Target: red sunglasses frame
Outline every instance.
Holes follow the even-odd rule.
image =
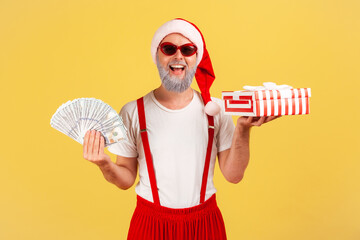
[[[168,42],[162,42],[164,43],[160,44],[160,49],[163,54],[167,56],[171,56],[176,54],[177,50],[180,49],[181,54],[185,57],[189,57],[193,55],[197,52],[197,48],[195,44],[191,43],[183,44],[185,45],[178,46],[172,43]],[[166,45],[170,45],[176,47],[176,51],[172,54],[168,54],[164,52],[163,47],[164,46]],[[189,47],[187,46],[191,46],[195,48],[195,50],[192,54],[188,55],[184,55],[182,51],[182,49],[185,47]]]

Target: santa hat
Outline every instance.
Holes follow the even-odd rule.
[[[186,20],[180,18],[176,18],[165,23],[156,31],[152,40],[151,47],[151,53],[154,61],[156,64],[156,55],[158,47],[161,41],[168,35],[172,33],[179,33],[186,37],[193,43],[197,46],[197,69],[195,75],[196,80],[198,85],[201,92],[201,95],[205,105],[205,111],[209,116],[214,116],[220,112],[220,107],[216,102],[211,101],[209,89],[212,84],[215,78],[213,69],[209,55],[207,51],[204,39],[202,34],[198,28],[192,23]]]

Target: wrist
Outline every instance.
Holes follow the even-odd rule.
[[[110,166],[111,162],[111,159],[110,161],[108,160],[101,160],[95,163],[99,168],[106,168]]]
[[[246,134],[250,132],[251,126],[239,124],[238,123],[236,127],[236,131],[237,131],[241,134]]]

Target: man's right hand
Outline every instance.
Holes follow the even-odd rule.
[[[105,141],[103,136],[102,136],[100,131],[92,130],[88,130],[85,135],[84,137],[83,150],[83,157],[87,160],[99,166],[102,166],[107,164],[111,162],[111,157],[104,153],[104,143]]]
[[[104,145],[105,140],[99,131],[94,130],[90,130],[86,132],[84,137],[83,150],[83,157],[87,160],[95,164],[99,167],[107,181],[114,184],[118,187],[125,190],[129,188],[133,185],[136,178],[137,172],[137,157],[129,158],[117,156],[116,164],[112,162],[110,156],[104,153]]]

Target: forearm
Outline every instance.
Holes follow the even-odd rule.
[[[128,169],[126,167],[120,166],[111,161],[108,162],[100,165],[98,165],[104,176],[107,181],[114,184],[118,187],[125,190],[131,187],[133,184],[135,180],[136,176]]]
[[[232,143],[229,153],[226,158],[223,164],[223,173],[225,177],[228,181],[233,183],[237,183],[241,181],[244,175],[244,173],[249,161],[249,146],[250,128],[242,127],[237,125],[233,136]]]

